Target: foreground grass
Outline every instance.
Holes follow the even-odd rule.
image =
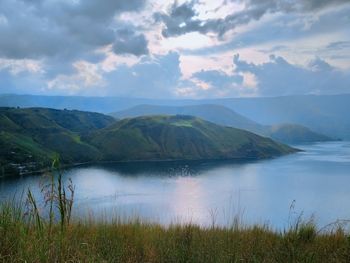
[[[25,202],[10,201],[0,204],[0,262],[350,262],[350,235],[340,224],[329,225],[326,229],[317,230],[312,222],[305,223],[298,219],[289,229],[282,231],[275,231],[266,226],[257,226],[245,227],[235,223],[230,228],[221,228],[215,225],[206,228],[190,224],[181,225],[176,224],[166,227],[156,224],[144,223],[137,219],[126,221],[118,218],[108,222],[97,222],[92,219],[83,221],[71,221],[75,187],[71,182],[67,185],[63,184],[61,172],[56,179],[51,175],[42,190],[46,208],[41,211],[29,188]],[[55,160],[52,167],[57,168],[60,164]]]
[[[166,228],[156,224],[148,224],[137,221],[127,223],[117,222],[104,223],[88,222],[73,222],[62,227],[59,223],[50,225],[48,221],[42,221],[39,226],[36,220],[31,220],[21,207],[4,203],[0,209],[0,262],[350,262],[350,240],[348,235],[340,228],[318,234],[314,224],[296,224],[287,231],[275,232],[266,227],[261,226],[251,227],[240,227],[236,225],[231,228],[221,228],[217,227],[203,228],[193,225],[172,225]]]

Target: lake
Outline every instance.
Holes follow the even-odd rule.
[[[275,228],[283,228],[294,222],[300,214],[305,220],[313,217],[318,225],[322,226],[338,219],[350,219],[350,142],[329,142],[296,146],[305,151],[279,158],[252,162],[215,161],[161,162],[145,163],[141,162],[133,163],[93,165],[76,167],[64,171],[64,180],[71,178],[76,188],[74,210],[76,217],[84,218],[91,216],[108,220],[117,217],[121,218],[138,217],[143,220],[168,224],[172,222],[190,222],[202,225],[230,225],[235,218],[239,218],[246,224],[268,224]],[[5,199],[21,193],[30,186],[36,196],[40,197],[40,185],[44,181],[40,175],[21,178],[0,179],[0,199]]]

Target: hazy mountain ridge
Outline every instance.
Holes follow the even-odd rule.
[[[223,105],[248,118],[264,125],[274,125],[284,123],[290,123],[302,125],[332,138],[350,139],[350,119],[347,115],[350,103],[350,94],[328,95],[308,95],[277,97],[243,98],[194,100],[163,100],[132,98],[100,97],[48,96],[20,95],[13,95],[0,95],[0,106],[23,107],[45,107],[61,109],[74,109],[107,113],[125,110],[125,109],[142,104],[147,104],[167,106],[179,106],[205,104],[212,104]]]
[[[195,159],[212,158],[216,159],[225,158],[252,158],[256,159],[272,157],[295,151],[290,147],[242,130],[224,127],[189,116],[159,116],[129,119],[118,121],[109,116],[101,114],[88,112],[32,108],[28,109],[0,108],[0,160],[3,173],[14,170],[20,170],[24,163],[26,171],[34,170],[49,165],[52,157],[56,154],[60,155],[62,162],[66,164],[73,163],[103,161],[144,160]],[[71,123],[78,122],[81,128]]]
[[[337,95],[307,95],[261,98],[240,98],[212,100],[213,103],[217,103],[226,106],[247,117],[262,124],[270,125],[274,125],[282,123],[291,123],[305,126],[313,130],[333,138],[340,139],[350,139],[350,118],[348,115],[350,108],[350,94],[341,94]]]
[[[172,115],[181,114],[190,115],[201,118],[205,120],[210,121],[219,125],[228,126],[246,130],[260,135],[269,137],[275,140],[285,143],[296,143],[311,142],[332,140],[330,138],[312,131],[306,127],[294,124],[268,125],[262,125],[243,116],[224,106],[211,104],[203,104],[203,105],[175,106],[139,105],[123,111],[110,114],[117,118],[136,117],[141,116],[161,114]]]
[[[307,143],[312,142],[319,142],[335,140],[329,137],[319,133],[313,131],[304,126],[295,124],[282,124],[278,125],[273,125],[269,126],[268,132],[266,135],[274,140],[289,144]]]

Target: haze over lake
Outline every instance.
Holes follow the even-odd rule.
[[[231,224],[235,216],[239,216],[245,224],[267,223],[274,227],[282,228],[292,222],[302,213],[306,220],[313,215],[320,227],[337,219],[350,219],[350,193],[348,189],[350,182],[350,142],[328,142],[305,145],[298,145],[302,152],[270,160],[241,163],[229,161],[174,162],[109,164],[85,166],[69,169],[64,172],[65,181],[71,178],[76,186],[75,216],[82,217],[92,214],[100,218],[110,219],[116,216],[127,217],[136,215],[143,219],[168,224],[172,222],[191,222],[203,225],[211,225],[214,219],[216,224],[225,225]],[[28,188],[35,189],[35,194],[40,197],[39,186],[44,180],[39,175],[30,177],[1,180],[0,191],[2,199],[20,193]]]

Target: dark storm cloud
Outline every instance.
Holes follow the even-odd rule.
[[[142,34],[135,34],[135,31],[133,31],[129,29],[121,29],[117,31],[118,38],[115,41],[113,45],[113,51],[117,54],[132,54],[136,56],[144,55],[149,53],[148,47],[148,43],[144,35]]]
[[[67,59],[82,58],[93,51],[97,48],[112,43],[118,38],[118,34],[113,29],[111,25],[113,21],[114,16],[127,11],[138,11],[144,7],[145,0],[95,0],[73,1],[45,1],[33,0],[29,1],[19,0],[1,0],[0,3],[0,57],[19,59],[26,58],[50,58],[56,56],[64,57]]]
[[[178,36],[184,34],[192,32],[198,32],[204,34],[209,32],[216,33],[219,37],[223,35],[228,31],[238,26],[246,24],[254,20],[259,20],[264,14],[281,12],[286,13],[303,13],[317,11],[330,6],[334,6],[349,3],[349,0],[337,0],[333,1],[321,0],[313,0],[309,1],[305,0],[294,0],[296,1],[284,0],[280,1],[276,0],[232,0],[232,2],[239,2],[245,4],[245,8],[241,11],[230,14],[224,18],[203,20],[196,18],[197,14],[195,7],[198,1],[186,2],[180,5],[179,5],[177,1],[174,2],[167,13],[159,13],[154,14],[155,21],[163,22],[165,26],[162,32],[163,36],[166,37]]]

